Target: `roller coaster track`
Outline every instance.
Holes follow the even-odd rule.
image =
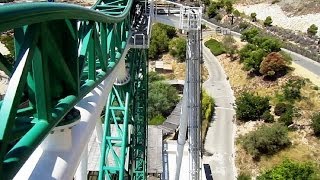
[[[103,101],[106,105],[102,155],[99,179],[146,179],[146,132],[147,123],[146,119],[147,95],[147,49],[130,45],[132,34],[131,25],[133,12],[131,7],[135,4],[134,0],[100,0],[90,9],[75,5],[59,3],[23,3],[0,6],[0,32],[12,31],[15,47],[14,63],[11,64],[4,60],[0,61],[0,69],[6,72],[11,78],[4,98],[0,103],[0,179],[13,179],[28,159],[33,157],[38,146],[43,144],[45,138],[52,136],[59,131],[69,131],[73,135],[77,128],[85,123],[90,124],[95,124],[103,108],[97,107],[95,119],[84,120],[83,111],[73,107],[94,106],[88,96],[94,96],[96,92],[110,93],[108,101]],[[71,143],[68,148],[59,151],[68,151],[69,155],[76,151],[77,144]],[[73,163],[76,168],[85,149],[81,150],[79,158]],[[111,133],[111,127],[116,127],[117,134]],[[79,143],[88,144],[82,139]],[[60,177],[72,179],[65,175]],[[111,86],[117,77],[115,85]],[[101,88],[107,84],[108,88]],[[73,138],[70,142],[75,142]]]

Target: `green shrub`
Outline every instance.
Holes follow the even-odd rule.
[[[269,16],[265,19],[264,24],[264,26],[271,26],[272,22],[273,22],[271,16]]]
[[[251,177],[249,173],[244,172],[240,172],[240,173],[237,178],[237,180],[251,180]]]
[[[179,62],[184,62],[186,58],[186,47],[187,43],[185,38],[180,37],[178,38],[173,38],[169,43],[169,51],[171,55],[177,58],[178,58]]]
[[[271,155],[290,145],[291,144],[288,135],[288,131],[286,127],[281,124],[277,123],[274,124],[270,126],[264,125],[259,128],[255,131],[248,133],[244,138],[243,142],[242,142],[244,149],[256,159],[260,158],[261,155]]]
[[[159,125],[163,124],[163,122],[167,119],[165,118],[161,115],[158,115],[154,117],[148,122],[148,125]]]
[[[252,22],[255,22],[257,20],[256,16],[258,15],[255,13],[251,13],[250,16],[252,20]]]
[[[249,24],[245,22],[240,22],[239,24],[239,28],[242,30],[244,30],[248,28],[249,26]]]
[[[245,45],[239,52],[240,58],[240,62],[242,62],[246,59],[250,57],[251,52],[256,50],[258,49],[257,46],[249,43],[250,44]]]
[[[259,176],[258,175],[257,180],[306,180],[319,179],[316,177],[315,166],[310,163],[306,163],[296,162],[289,160],[285,160],[279,165],[263,173]]]
[[[307,33],[312,36],[316,35],[318,31],[318,27],[314,24],[313,24],[307,29]]]
[[[215,2],[212,2],[208,8],[207,11],[207,15],[209,18],[213,18],[214,17],[218,14],[218,10],[219,8]]]
[[[243,30],[241,37],[240,37],[242,41],[246,41],[250,43],[253,43],[254,38],[259,35],[260,31],[256,28],[252,28],[248,29],[247,28],[244,32]]]
[[[301,91],[300,93],[301,88],[305,85],[305,81],[301,79],[296,79],[298,80],[290,80],[284,85],[283,90],[283,94],[286,100],[291,101],[293,101],[301,98]]]
[[[175,88],[168,84],[164,83],[160,81],[157,81],[149,83],[148,104],[148,117],[150,120],[159,115],[166,117],[169,115],[179,100],[178,92]]]
[[[237,108],[236,109],[236,113],[237,119],[244,121],[255,120],[257,120],[261,118],[264,112],[270,110],[269,99],[268,97],[262,97],[254,95],[251,93],[250,93],[244,92],[246,93],[242,93],[236,100],[236,104]]]
[[[253,70],[255,72],[259,72],[261,63],[262,62],[264,57],[266,54],[263,49],[258,49],[254,51],[252,51],[249,53],[249,57],[244,60],[244,66],[245,70],[250,71],[248,70]]]
[[[223,15],[217,14],[215,17],[215,18],[217,21],[221,21],[223,17],[221,16]]]
[[[226,52],[225,48],[223,47],[222,43],[214,39],[211,39],[205,42],[205,46],[209,48],[213,55],[214,54],[216,56],[220,55]]]
[[[314,130],[314,134],[319,137],[320,137],[320,113],[316,113],[312,116],[311,120],[312,118],[312,122],[311,126],[313,129]]]
[[[239,17],[241,14],[237,9],[233,11],[233,15],[236,17]]]
[[[148,73],[148,81],[151,82],[160,81],[165,80],[165,78],[156,72],[152,72],[152,71]]]
[[[278,120],[280,122],[287,126],[291,125],[292,123],[293,125],[293,117],[294,113],[293,111],[293,107],[288,107],[284,113],[282,114]]]
[[[203,120],[211,121],[212,117],[214,113],[214,107],[215,103],[213,98],[208,95],[204,90],[202,93],[202,102],[201,100],[202,112],[201,110]]]
[[[281,102],[279,103],[277,103],[274,109],[274,114],[278,116],[280,116],[286,112],[288,108],[289,109],[291,105]]]
[[[270,110],[266,111],[265,111],[262,116],[261,118],[267,123],[270,123],[274,122],[274,117],[270,112]]]

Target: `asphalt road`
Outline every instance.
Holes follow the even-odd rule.
[[[234,99],[233,92],[230,85],[226,75],[223,69],[219,63],[216,57],[203,45],[203,55],[205,63],[209,73],[209,78],[205,83],[204,81],[203,87],[210,96],[214,98],[216,103],[214,120],[210,124],[207,134],[205,142],[204,148],[206,152],[203,160],[203,164],[210,164],[213,179],[220,180],[230,180],[235,179],[236,174],[235,174],[234,151],[234,128],[233,117],[235,114],[233,107]],[[204,37],[209,33],[204,33],[203,36]]]
[[[203,55],[204,61],[209,73],[209,78],[203,85],[203,87],[210,96],[214,98],[216,103],[214,120],[210,123],[205,142],[204,148],[206,153],[202,160],[203,164],[209,164],[212,174],[212,178],[215,180],[231,180],[236,179],[234,156],[234,123],[232,122],[235,112],[233,108],[234,98],[232,90],[226,75],[223,69],[214,55],[202,43],[203,49]],[[170,25],[175,25],[179,24],[179,17],[173,16],[157,16],[156,21]],[[211,33],[211,32],[203,32],[203,39]]]

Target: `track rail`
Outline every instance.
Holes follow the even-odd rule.
[[[124,0],[104,1],[100,0],[90,9],[75,5],[59,3],[32,3],[5,5],[0,7],[0,32],[13,30],[15,45],[15,60],[13,65],[0,61],[1,68],[10,74],[10,80],[7,92],[1,104],[0,117],[0,179],[12,179],[17,172],[36,148],[51,131],[55,126],[72,123],[80,118],[80,113],[73,107],[108,76],[116,65],[123,54],[130,34],[131,8],[134,0]]]

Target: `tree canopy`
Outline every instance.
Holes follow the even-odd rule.
[[[296,162],[289,160],[285,160],[279,165],[271,169],[266,171],[259,176],[258,175],[257,180],[271,180],[275,179],[284,180],[304,180],[319,179],[316,176],[314,167],[311,163],[303,162]]]
[[[169,46],[169,51],[171,55],[177,58],[180,62],[184,62],[186,58],[186,43],[187,43],[185,38],[179,37],[178,38],[174,38],[170,41]]]
[[[237,108],[236,109],[236,113],[237,119],[244,121],[255,120],[257,120],[261,118],[264,112],[270,110],[271,107],[269,103],[269,98],[267,97],[263,97],[257,96],[252,93],[244,92],[236,99],[236,104]]]

